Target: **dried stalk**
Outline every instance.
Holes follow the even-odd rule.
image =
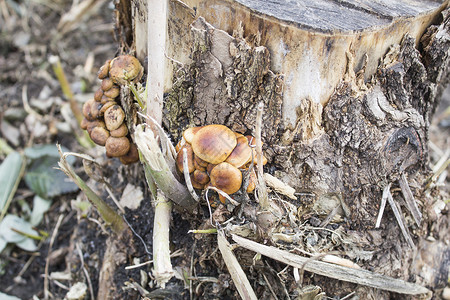
[[[408,209],[412,215],[417,225],[420,226],[421,221],[422,219],[422,215],[419,209],[416,201],[409,186],[408,182],[404,173],[402,173],[400,178],[399,180],[399,184],[406,203]]]
[[[258,299],[250,284],[247,277],[237,259],[231,250],[231,246],[225,237],[223,231],[218,231],[217,239],[218,241],[218,246],[228,270],[239,293],[243,300],[254,300]]]
[[[262,122],[262,117],[264,105],[263,102],[260,102],[257,107],[256,126],[255,134],[256,142],[257,167],[258,187],[258,193],[260,206],[262,211],[269,209],[269,204],[267,188],[265,182],[263,172],[263,163],[262,142],[261,138]]]
[[[135,128],[135,132],[134,139],[142,156],[144,163],[148,168],[148,172],[158,187],[168,198],[189,211],[193,210],[197,203],[192,198],[187,188],[176,179],[163,154],[152,130],[146,129],[144,132],[144,125],[140,125]]]
[[[153,251],[154,267],[153,274],[158,285],[164,288],[166,283],[172,278],[174,274],[170,259],[170,250],[169,229],[171,214],[172,202],[165,197],[163,193],[159,190],[157,194],[157,198],[154,202],[155,206],[155,214],[153,232]]]
[[[350,268],[344,266],[336,265],[320,261],[313,260],[273,247],[263,245],[236,235],[232,235],[234,241],[241,246],[248,249],[297,268],[301,269],[324,276],[344,281],[350,282],[375,288],[403,294],[414,295],[425,294],[430,295],[431,291],[420,285],[393,278],[365,270]]]

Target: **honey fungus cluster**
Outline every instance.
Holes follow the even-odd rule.
[[[125,120],[125,113],[117,100],[120,94],[120,86],[125,85],[131,82],[137,82],[142,78],[143,72],[143,68],[139,62],[135,57],[128,55],[122,55],[111,60],[107,60],[98,73],[98,77],[101,81],[101,86],[94,95],[94,98],[86,102],[83,106],[83,112],[84,118],[81,124],[82,129],[86,129],[91,138],[97,145],[104,146],[108,157],[118,157],[123,164],[130,164],[138,161],[139,157],[136,145],[132,143],[128,133],[128,129]]]
[[[251,136],[245,136],[239,133],[234,132],[224,125],[209,125],[205,126],[189,128],[183,132],[183,137],[176,146],[177,156],[176,164],[179,172],[184,173],[183,160],[183,149],[186,149],[188,166],[188,171],[193,187],[197,189],[204,189],[211,185],[223,191],[228,194],[236,193],[241,187],[242,183],[242,174],[241,170],[248,170],[253,158],[256,164],[256,155],[254,147],[256,140]],[[246,191],[250,193],[255,189],[256,183],[256,174],[253,168],[250,174],[249,184]],[[219,195],[223,203],[225,199]],[[263,157],[264,164],[268,161]]]

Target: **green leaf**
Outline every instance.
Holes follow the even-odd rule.
[[[21,300],[20,298],[13,296],[8,295],[4,293],[0,292],[0,299],[3,300]]]
[[[47,212],[50,207],[53,201],[46,199],[39,197],[41,196],[35,195],[33,199],[33,208],[30,219],[30,224],[34,226],[37,226],[42,220],[44,213]]]
[[[36,231],[32,229],[32,225],[26,221],[19,217],[8,213],[0,224],[0,236],[6,241],[10,243],[19,243],[28,238],[24,235],[20,234],[13,230],[14,229],[27,234],[36,236],[40,235]]]
[[[38,250],[34,240],[30,238],[27,238],[22,241],[15,244],[17,245],[17,246],[26,251],[30,251],[30,252]]]
[[[7,245],[7,241],[5,240],[0,236],[0,253],[4,250]]]
[[[8,200],[12,198],[17,188],[18,183],[20,180],[21,170],[24,163],[23,156],[16,152],[11,152],[5,159],[0,166],[0,211],[6,211],[7,207]]]
[[[55,196],[76,191],[78,190],[76,184],[69,180],[62,171],[55,169],[59,160],[59,154],[54,146],[45,145],[40,147],[29,148],[25,150],[27,157],[32,158],[31,164],[30,164],[24,177],[25,181],[29,188],[42,198],[47,199],[51,198]],[[54,151],[56,151],[56,155],[54,155]]]
[[[31,160],[33,160],[41,158],[45,156],[49,156],[58,158],[59,160],[59,153],[57,148],[56,145],[52,144],[45,144],[43,145],[38,145],[31,147],[25,149],[24,152],[25,156]],[[75,162],[75,157],[70,157],[68,160],[71,165]],[[64,147],[61,149],[65,152],[69,150],[68,149]]]

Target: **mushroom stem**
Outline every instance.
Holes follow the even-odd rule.
[[[200,200],[194,189],[192,185],[188,168],[188,164],[187,149],[185,148],[182,149],[183,153],[183,172],[185,180],[185,182],[190,193],[194,200],[198,202]]]
[[[261,139],[262,117],[264,105],[263,102],[260,102],[257,107],[256,126],[255,132],[256,146],[257,163],[258,183],[258,193],[260,206],[263,211],[268,209],[269,205],[268,196],[267,190],[263,174],[263,162],[262,143]]]

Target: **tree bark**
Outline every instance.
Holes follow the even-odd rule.
[[[415,225],[411,218],[406,221],[417,245],[429,230],[431,198],[422,187],[428,173],[428,129],[440,96],[449,79],[450,39],[449,1],[353,1],[322,1],[192,0],[180,1],[174,0],[169,2],[169,26],[168,31],[163,124],[176,141],[185,128],[215,123],[223,124],[238,132],[249,135],[254,131],[257,104],[264,101],[263,132],[264,151],[268,160],[267,171],[294,188],[298,201],[290,200],[299,207],[299,218],[307,222],[312,215],[327,215],[338,205],[343,206],[336,216],[346,223],[346,234],[353,247],[342,246],[352,259],[365,260],[365,264],[386,275],[407,279],[413,274],[421,276],[412,262],[415,253],[408,245],[394,219],[385,218],[379,230],[375,226],[384,187],[391,183],[395,189],[407,178],[422,218]],[[130,7],[123,8],[125,1],[120,1],[117,7],[122,49],[132,49],[144,64],[147,59],[146,0],[133,0]],[[445,285],[437,274],[432,278],[418,279],[419,283],[435,287]],[[130,23],[134,24],[133,35],[125,34]],[[394,192],[394,197],[398,202],[404,196]],[[409,216],[404,204],[403,213]]]

